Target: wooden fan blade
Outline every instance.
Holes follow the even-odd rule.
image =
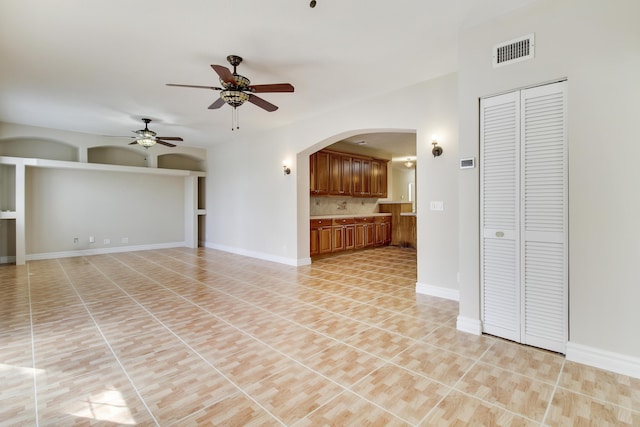
[[[249,86],[249,90],[255,93],[278,92],[294,92],[294,88],[291,84],[287,83],[280,83],[278,84],[273,84],[253,85]]]
[[[222,107],[225,103],[225,102],[222,98],[218,98],[217,100],[208,107],[208,109],[218,109]]]
[[[167,146],[168,147],[176,147],[176,145],[165,141],[159,140],[161,139],[156,139],[156,143]]]
[[[252,94],[250,94],[249,97],[248,101],[261,108],[262,108],[267,111],[271,112],[275,111],[279,108],[278,107],[272,104],[267,101]]]
[[[237,83],[233,75],[229,69],[223,66],[219,65],[211,65],[211,66],[216,72],[219,75],[220,79],[226,83],[230,83],[231,84],[236,85]]]
[[[207,89],[216,90],[223,90],[222,88],[218,87],[207,86],[195,85],[175,84],[166,84],[166,86],[178,87],[197,88]]]
[[[137,143],[137,141],[134,141],[128,144],[129,145],[136,145]]]
[[[173,141],[183,141],[183,138],[179,137],[165,137],[157,136],[156,139],[170,140]]]

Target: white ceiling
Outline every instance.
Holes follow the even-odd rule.
[[[237,138],[240,132],[251,133],[309,118],[335,108],[457,70],[457,34],[462,27],[476,24],[536,0],[317,0],[317,6],[311,9],[307,0],[0,0],[0,121],[103,135],[127,135],[143,126],[140,119],[147,116],[155,121],[149,126],[163,136],[183,136],[185,145],[203,147]],[[220,86],[211,64],[226,65],[229,53],[245,58],[237,70],[254,84],[290,82],[295,88],[295,93],[260,94],[264,99],[281,107],[270,113],[248,103],[240,107],[240,131],[231,131],[231,108],[225,105],[219,110],[206,109],[219,95],[211,90],[167,87],[166,83]]]

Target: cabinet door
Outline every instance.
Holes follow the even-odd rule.
[[[329,194],[329,184],[330,178],[329,171],[330,173],[329,154],[321,151],[316,153],[315,154],[315,167],[314,171],[315,181],[314,186],[315,190],[315,194]]]
[[[381,161],[379,173],[379,198],[386,198],[388,195],[388,181],[387,183],[388,177],[388,163],[385,161]]]
[[[365,244],[365,224],[357,224],[354,226],[355,234],[355,243],[354,245],[356,249],[364,248]]]
[[[324,227],[318,229],[319,235],[319,253],[323,254],[324,253],[330,253],[332,250],[332,227]]]
[[[361,196],[366,197],[371,196],[371,160],[366,159],[362,159],[361,172]]]
[[[358,158],[352,158],[351,165],[351,178],[352,196],[362,196],[362,159]]]
[[[349,156],[341,156],[341,164],[340,193],[344,195],[352,195],[352,158]]]
[[[310,162],[310,183],[309,181],[310,187],[310,193],[314,195],[317,191],[316,186],[317,178],[316,173],[317,175],[317,153],[312,153],[309,158]]]
[[[355,226],[353,225],[349,225],[344,227],[344,249],[346,250],[350,250],[355,248]]]
[[[319,232],[317,228],[312,228],[310,231],[310,256],[313,256],[319,254]]]
[[[391,243],[392,238],[391,233],[392,235],[392,230],[391,223],[390,219],[383,222],[383,237],[384,235],[383,244],[387,245]]]
[[[329,156],[329,194],[336,195],[341,195],[341,176],[342,178],[341,169],[341,157],[339,154],[331,153]]]
[[[333,226],[332,229],[332,252],[336,252],[344,250],[344,226]]]
[[[364,230],[365,239],[364,246],[367,247],[373,246],[375,242],[375,228],[374,224],[366,224]]]
[[[374,229],[374,245],[379,246],[383,244],[384,239],[383,228],[382,229],[383,224],[381,222],[377,222],[373,225]]]
[[[380,165],[380,161],[376,160],[371,160],[371,196],[380,196],[380,171],[381,167]]]

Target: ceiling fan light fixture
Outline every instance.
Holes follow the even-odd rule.
[[[137,143],[142,146],[146,148],[148,148],[156,144],[156,140],[155,137],[151,136],[146,136],[144,137],[136,140]]]
[[[220,96],[226,103],[235,108],[240,106],[249,99],[249,95],[239,90],[225,90],[220,92]]]

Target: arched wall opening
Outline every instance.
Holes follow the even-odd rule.
[[[78,148],[71,144],[53,139],[37,137],[19,137],[15,138],[9,138],[0,140],[0,156],[27,158],[35,158],[53,160],[71,161],[76,162],[79,160]]]
[[[303,150],[297,153],[296,157],[297,171],[297,214],[298,222],[297,235],[298,259],[304,259],[311,263],[310,252],[310,243],[309,222],[311,214],[310,204],[311,200],[310,189],[310,156],[316,152],[337,143],[359,135],[368,134],[386,133],[409,134],[417,135],[417,129],[377,128],[370,128],[368,129],[355,129],[339,133],[315,143]]]

